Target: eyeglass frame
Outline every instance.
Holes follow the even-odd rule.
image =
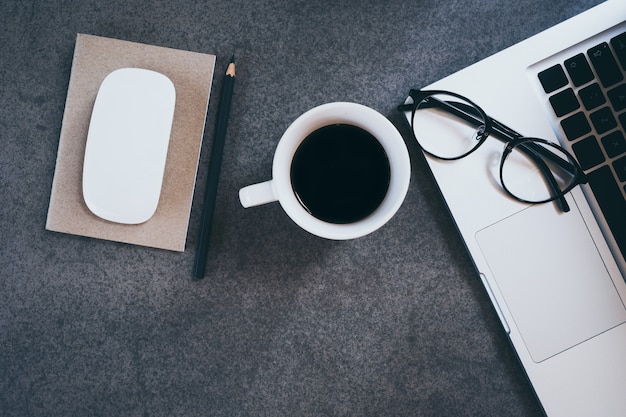
[[[526,137],[486,114],[483,109],[471,100],[459,94],[443,90],[427,90],[411,89],[409,95],[414,103],[406,103],[398,106],[397,110],[403,112],[412,111],[410,122],[412,134],[418,145],[427,154],[439,160],[452,161],[462,159],[475,151],[492,135],[506,144],[502,154],[500,165],[500,183],[506,193],[518,201],[529,204],[542,204],[554,201],[562,212],[568,212],[570,208],[564,196],[578,185],[587,183],[587,178],[582,168],[573,155],[557,143],[540,138]],[[480,129],[476,132],[481,135],[477,140],[477,144],[464,154],[454,157],[442,157],[425,149],[415,135],[414,117],[420,103],[433,95],[447,95],[465,101],[476,109],[483,121],[478,120],[476,116],[450,104],[435,100],[441,109],[466,121],[473,124]],[[503,180],[503,169],[504,163],[508,156],[517,147],[529,156],[541,171],[551,191],[551,198],[539,201],[530,201],[519,197],[510,191]],[[561,190],[552,172],[541,158],[546,158],[573,174],[573,179],[571,184]],[[540,146],[532,146],[537,143],[544,144],[556,148],[570,159],[573,163],[564,160],[547,149]]]

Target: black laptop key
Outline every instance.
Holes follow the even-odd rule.
[[[568,80],[566,76],[564,71],[561,66],[558,64],[543,71],[542,71],[537,75],[546,93],[550,93],[557,90],[562,87],[568,84]]]
[[[624,76],[617,63],[607,43],[604,42],[588,50],[589,57],[603,86],[607,88],[623,80]]]
[[[606,103],[606,99],[598,83],[594,83],[590,85],[579,90],[579,96],[586,110],[591,110],[600,106]]]
[[[602,134],[607,132],[616,127],[617,127],[617,122],[610,108],[608,106],[596,111],[589,116],[598,134]]]
[[[604,162],[605,158],[603,153],[595,137],[596,136],[590,136],[572,145],[572,149],[579,163],[584,170],[587,170]]]
[[[606,165],[586,175],[587,179],[616,242],[623,256],[626,257],[626,202],[616,181],[609,167]]]
[[[626,154],[626,141],[623,134],[620,130],[615,130],[615,131],[602,138],[602,144],[609,158],[613,158],[622,154]]]
[[[619,159],[615,161],[614,160],[613,166],[618,176],[619,180],[623,182],[626,181],[626,156],[624,156]],[[625,218],[626,216],[626,211],[624,214]]]
[[[576,110],[580,107],[580,105],[576,96],[571,88],[569,88],[550,97],[549,100],[553,109],[554,109],[556,115],[559,117],[563,116]]]
[[[622,66],[622,68],[626,70],[626,32],[617,36],[610,41],[617,56]]]
[[[592,80],[594,77],[593,73],[584,54],[581,53],[565,61],[564,65],[574,85],[578,87]]]
[[[622,129],[626,130],[626,112],[625,112],[618,115],[618,118],[622,127]]]
[[[614,111],[618,112],[626,108],[626,84],[622,84],[617,87],[611,90],[607,93],[613,107]]]
[[[584,113],[582,112],[578,112],[573,115],[566,118],[561,121],[561,126],[566,136],[570,141],[578,138],[591,132],[591,127]]]

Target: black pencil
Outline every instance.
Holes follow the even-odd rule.
[[[233,56],[227,68],[221,94],[218,112],[214,141],[211,152],[209,162],[209,167],[204,204],[201,229],[195,263],[195,275],[196,279],[200,279],[204,278],[205,274],[212,220],[214,211],[220,173],[223,152],[232,98],[235,76],[235,65]]]

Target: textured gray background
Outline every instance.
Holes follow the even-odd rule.
[[[368,237],[346,242],[327,241],[307,234],[291,222],[277,204],[246,210],[239,206],[237,191],[242,186],[269,178],[273,152],[282,132],[302,112],[328,101],[356,101],[387,115],[406,136],[402,120],[394,110],[411,88],[425,85],[600,2],[596,0],[421,0],[403,1],[239,0],[225,1],[67,0],[33,1],[2,0],[0,10],[0,388],[0,416],[534,416],[542,413],[414,144],[408,143],[413,162],[411,185],[404,205],[388,225]],[[218,60],[185,253],[176,253],[44,231],[76,32],[215,54]],[[231,53],[237,53],[237,81],[215,215],[207,279],[198,282],[191,279],[221,78]]]

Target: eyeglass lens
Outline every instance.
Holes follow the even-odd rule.
[[[423,150],[441,159],[456,159],[466,155],[480,145],[485,125],[484,119],[470,102],[454,96],[443,94],[436,94],[425,98],[419,102],[413,116],[414,135]],[[467,117],[460,117],[463,115],[470,116],[471,123]]]
[[[508,154],[504,156],[501,166],[500,176],[503,187],[511,194],[523,201],[538,203],[550,201],[558,197],[564,192],[570,189],[576,180],[576,171],[571,168],[576,165],[574,161],[558,147],[552,144],[532,139],[528,139],[516,144]],[[545,156],[550,154],[551,158]],[[567,164],[562,163],[567,160]]]

